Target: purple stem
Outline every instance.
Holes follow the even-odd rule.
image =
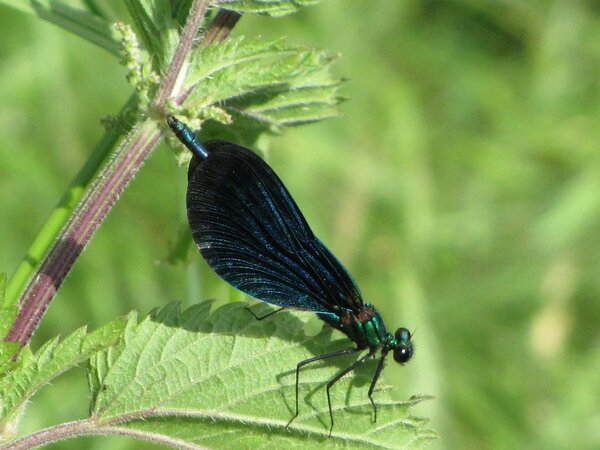
[[[89,189],[86,195],[74,211],[70,221],[60,233],[57,240],[28,284],[20,298],[20,309],[16,319],[5,340],[26,345],[66,276],[81,253],[121,194],[163,136],[155,124],[149,120],[137,126],[131,131],[127,140],[101,172]],[[200,24],[209,4],[209,0],[196,0],[192,6],[178,46],[166,76],[161,85],[153,108],[163,114],[166,101],[172,94],[173,87],[185,60],[192,48]],[[205,44],[221,41],[226,38],[241,15],[223,10],[218,13],[201,42]]]
[[[26,344],[33,333],[52,299],[76,260],[131,179],[139,169],[149,154],[159,141],[161,135],[154,125],[147,123],[132,131],[133,137],[121,147],[116,156],[101,173],[75,211],[70,221],[61,232],[57,240],[24,292],[21,298],[21,308],[13,326],[5,340]]]

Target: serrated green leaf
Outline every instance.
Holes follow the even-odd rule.
[[[0,378],[7,372],[14,369],[17,363],[13,361],[13,357],[18,351],[20,347],[20,344],[16,342],[6,342],[2,341],[0,344]]]
[[[142,437],[160,436],[186,446],[203,446],[213,448],[253,448],[263,446],[267,437],[270,447],[290,446],[357,447],[412,448],[436,437],[424,421],[410,416],[409,407],[429,397],[414,397],[405,402],[391,400],[389,388],[380,386],[375,393],[378,410],[378,423],[372,424],[372,409],[366,393],[377,361],[372,361],[340,381],[331,391],[336,423],[332,435],[329,439],[329,418],[324,383],[354,359],[342,358],[330,363],[310,366],[301,372],[301,396],[300,415],[286,428],[294,412],[295,386],[295,368],[298,361],[320,354],[353,346],[341,333],[327,329],[315,337],[306,337],[302,316],[282,311],[266,321],[255,321],[241,302],[228,304],[211,313],[212,302],[203,302],[180,313],[176,304],[156,311],[137,325],[128,327],[121,342],[109,351],[100,352],[90,360],[91,384],[94,401],[92,417],[108,431],[113,428]]]
[[[160,63],[160,67],[164,67],[176,46],[179,39],[179,31],[180,25],[173,17],[171,2],[162,0],[126,0],[125,4],[132,19],[138,35],[144,46],[153,57],[157,58]]]
[[[282,41],[247,40],[240,38],[202,48],[193,56],[187,82],[196,87],[183,105],[188,110],[202,111],[217,106],[233,119],[236,129],[245,131],[278,131],[282,127],[317,121],[338,115],[335,107],[341,99],[336,94],[341,81],[333,79],[329,71],[333,57],[323,52],[285,45]]]
[[[108,370],[119,356],[123,346],[113,345],[98,353],[89,359],[89,365],[87,373],[88,383],[91,395],[90,410],[90,415],[94,409],[97,394],[104,389],[102,382]],[[137,313],[131,312],[128,317],[128,321],[122,334],[123,339],[131,333],[131,329],[135,327],[137,323]]]
[[[86,327],[82,327],[61,341],[55,338],[45,343],[35,354],[31,354],[27,347],[21,350],[17,367],[0,380],[0,430],[5,428],[18,412],[20,407],[39,389],[53,379],[70,368],[86,360],[92,355],[102,349],[109,347],[121,336],[128,319],[124,317],[116,320],[90,333],[86,333]]]
[[[266,41],[259,39],[247,39],[241,37],[237,38],[231,38],[226,41],[209,45],[199,49],[191,56],[190,67],[186,81],[189,85],[196,85],[204,80],[208,80],[217,75],[228,74],[227,80],[236,73],[238,68],[243,68],[247,65],[270,58],[275,58],[281,55],[288,55],[294,52],[293,48],[284,44],[282,40]]]
[[[300,8],[318,3],[318,0],[224,0],[219,5],[220,7],[244,13],[267,14],[273,16],[281,16],[297,12]]]

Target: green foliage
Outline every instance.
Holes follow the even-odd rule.
[[[9,370],[13,368],[15,364],[12,360],[14,355],[16,354],[20,347],[19,343],[0,341],[0,376]],[[11,320],[10,324],[12,324],[12,320],[16,317],[16,309],[11,309],[8,313],[6,309],[0,310],[0,314],[4,315],[3,316],[2,322],[8,322],[7,318]]]
[[[228,9],[238,11],[244,13],[251,13],[266,14],[277,17],[296,12],[304,6],[317,4],[319,0],[285,0],[281,1],[265,0],[228,0],[224,6]]]
[[[266,433],[275,445],[407,448],[424,445],[435,437],[425,421],[412,416],[409,409],[429,396],[412,396],[406,401],[394,401],[387,386],[375,392],[379,407],[378,424],[371,424],[372,409],[366,393],[375,366],[366,365],[334,387],[333,396],[336,424],[332,438],[327,438],[329,417],[323,383],[351,360],[345,359],[302,371],[301,414],[289,427],[285,427],[293,413],[295,363],[302,359],[351,344],[328,329],[315,337],[304,336],[304,322],[286,312],[267,322],[256,322],[243,313],[242,304],[230,305],[211,313],[211,303],[202,303],[181,313],[174,304],[157,311],[137,324],[134,316],[113,321],[88,335],[84,326],[60,342],[58,337],[49,340],[34,352],[26,345],[15,358],[19,344],[0,342],[0,429],[4,439],[13,439],[30,398],[53,379],[82,362],[90,361],[88,379],[91,393],[90,418],[82,421],[92,434],[128,434],[151,440],[158,435],[165,437],[163,443],[199,445],[224,448],[263,444]],[[217,45],[196,47],[187,59],[189,72],[180,74],[169,108],[192,118],[206,136],[217,133],[222,137],[230,136],[240,143],[254,142],[265,132],[280,132],[284,127],[314,122],[337,115],[339,79],[329,73],[334,57],[321,51],[289,45],[277,38],[246,39],[238,36]],[[18,279],[26,280],[56,236],[59,224],[64,224],[103,161],[110,160],[108,152],[119,136],[140,121],[166,112],[149,110],[175,51],[191,1],[128,0],[123,3],[132,23],[113,22],[121,7],[88,1],[85,10],[48,0],[17,3],[10,0],[0,0],[2,4],[37,15],[120,57],[135,92],[119,115],[106,119],[112,129],[101,140],[98,153],[92,156],[53,215],[61,217],[41,231]],[[314,0],[238,0],[227,2],[227,7],[236,11],[278,16],[294,12]],[[6,275],[0,277],[0,337],[8,333],[16,314],[16,291],[9,306],[3,299]],[[183,260],[189,245],[189,234],[179,239],[169,260]],[[16,172],[30,174],[33,181],[44,165],[38,162]],[[104,305],[111,295],[101,287],[102,301],[89,305]],[[146,129],[159,134],[156,123],[146,119]],[[122,307],[129,296],[117,295],[117,304]],[[173,295],[165,290],[154,305]],[[154,282],[151,277],[143,277],[145,289]],[[72,89],[71,85],[60,98],[62,105]],[[243,431],[233,440],[232,431]],[[153,190],[152,201],[161,199]],[[143,234],[146,227],[134,227]],[[104,76],[106,66],[98,70]],[[214,8],[207,17],[217,14]]]
[[[125,4],[133,21],[135,29],[144,47],[152,57],[156,59],[157,64],[156,69],[166,66],[177,44],[179,37],[180,23],[173,19],[172,2],[160,0],[126,0]]]
[[[329,421],[323,382],[352,360],[347,359],[306,369],[301,372],[301,415],[286,428],[294,410],[295,386],[295,366],[301,359],[352,345],[336,331],[332,342],[331,330],[327,329],[315,337],[306,337],[303,332],[304,322],[291,312],[280,313],[265,322],[255,321],[245,308],[248,304],[241,302],[226,305],[211,313],[212,302],[202,302],[180,313],[178,304],[172,304],[154,312],[138,324],[129,324],[120,343],[95,355],[91,360],[89,376],[92,399],[92,415],[97,421],[138,431],[143,436],[149,433],[162,435],[188,443],[213,448],[246,448],[259,446],[268,430],[270,443],[277,447],[284,445],[319,445],[325,448],[333,448],[343,444],[362,447],[411,448],[425,444],[435,437],[424,421],[411,416],[409,408],[428,397],[414,397],[405,402],[393,401],[388,388],[382,387],[374,394],[379,407],[378,424],[372,424],[372,411],[367,392],[374,368],[372,364],[335,386],[332,393],[336,424],[331,438],[327,438]]]
[[[6,273],[0,273],[0,337],[5,337],[9,330],[11,326],[14,319],[14,314],[16,310],[12,305],[5,305],[5,297],[7,282],[7,278],[8,278]]]
[[[6,437],[6,430],[16,430],[16,421],[19,417],[23,406],[39,389],[64,372],[88,359],[93,354],[113,344],[121,335],[127,322],[126,318],[120,318],[88,334],[86,327],[82,327],[61,341],[57,337],[47,342],[33,355],[27,346],[21,351],[18,361],[12,369],[0,379],[0,429]]]
[[[0,273],[0,356],[0,376],[14,365],[12,361],[13,356],[19,348],[19,344],[10,342],[5,342],[3,339],[9,332],[16,317],[17,311],[16,306],[5,303],[5,297],[7,281],[7,273]]]
[[[317,233],[351,271],[366,297],[379,308],[388,326],[417,327],[415,358],[403,368],[389,363],[382,375],[402,400],[417,392],[434,393],[436,400],[419,404],[419,411],[441,435],[434,448],[477,449],[488,448],[597,449],[600,352],[598,328],[600,321],[600,248],[597,182],[600,178],[600,111],[598,107],[600,46],[600,12],[595,2],[421,1],[380,0],[376,2],[328,0],[280,20],[245,13],[232,35],[262,36],[266,42],[286,35],[288,43],[304,44],[342,53],[334,71],[352,79],[341,88],[352,100],[341,105],[343,119],[295,129],[267,141],[268,156]],[[99,51],[36,18],[3,7],[0,17],[0,137],[1,268],[13,269],[72,176],[98,140],[98,117],[117,110],[132,91],[111,53]],[[176,298],[189,305],[206,298],[228,299],[228,287],[207,270],[196,250],[190,251],[190,264],[185,268],[155,263],[164,258],[185,216],[185,171],[174,166],[170,152],[164,147],[155,152],[78,263],[33,339],[34,349],[57,333],[90,323],[94,328],[132,309],[145,311]],[[37,393],[23,418],[23,429],[72,420],[83,410],[69,401],[76,385],[85,399],[80,373],[71,370]],[[109,448],[158,449],[133,439],[97,437],[60,442],[51,449]],[[212,120],[203,123],[202,133],[217,132]],[[12,4],[31,11],[31,1],[14,0]],[[105,8],[123,3],[94,1]],[[106,15],[129,23],[125,14]],[[322,387],[311,398],[323,401]],[[229,136],[223,126],[218,135]]]
[[[199,116],[193,111],[206,111],[217,107],[216,112],[204,118],[218,122],[233,123],[233,129],[238,141],[252,141],[263,131],[278,132],[282,127],[318,121],[338,115],[335,107],[340,101],[337,92],[340,82],[330,74],[330,65],[334,58],[324,52],[287,45],[281,40],[247,39],[241,38],[230,39],[223,43],[202,48],[193,55],[186,83],[195,89],[183,105],[190,116]],[[214,124],[208,124],[208,133],[221,132],[224,127],[214,128]],[[225,113],[218,116],[217,111]]]

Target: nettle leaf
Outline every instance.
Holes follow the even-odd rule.
[[[121,335],[127,322],[127,318],[120,318],[88,334],[86,327],[82,327],[61,341],[56,337],[46,343],[33,355],[27,347],[22,350],[15,368],[0,379],[0,430],[18,414],[20,408],[37,390],[62,373],[86,360],[95,353],[115,343]]]
[[[341,81],[333,78],[328,70],[334,58],[324,52],[286,45],[281,41],[247,40],[243,38],[236,38],[223,43],[211,45],[197,51],[192,58],[187,83],[194,89],[184,104],[186,109],[201,111],[216,106],[234,120],[235,128],[277,131],[282,127],[321,120],[338,114],[335,107],[341,99],[336,94]]]
[[[262,123],[271,125],[275,127],[290,126],[319,121],[340,115],[335,106],[342,100],[336,94],[340,82],[324,82],[312,85],[308,82],[301,86],[293,87],[289,86],[281,87],[276,86],[255,92],[252,96],[247,96],[232,100],[228,106],[231,114],[234,119],[255,121],[258,125]]]
[[[223,0],[218,3],[220,7],[244,13],[250,13],[267,14],[273,16],[281,16],[297,12],[300,8],[318,3],[318,0]]]
[[[172,2],[163,0],[126,0],[125,4],[133,21],[137,34],[150,54],[157,58],[161,63],[160,67],[165,66],[172,54],[179,40],[179,33],[180,25],[175,16],[178,12],[172,10]]]
[[[187,448],[256,448],[268,445],[273,447],[319,445],[325,448],[344,446],[398,448],[415,447],[436,437],[424,420],[409,416],[410,407],[429,397],[414,397],[405,402],[392,401],[388,387],[380,387],[375,394],[379,414],[377,424],[372,423],[372,409],[366,393],[375,368],[374,360],[335,385],[331,392],[336,424],[329,438],[329,418],[324,383],[354,359],[344,358],[306,368],[301,373],[300,415],[286,428],[295,411],[295,368],[298,361],[323,353],[349,347],[353,344],[336,331],[327,328],[315,337],[307,337],[303,331],[305,314],[279,313],[264,321],[255,321],[243,302],[230,303],[211,313],[212,302],[208,301],[179,312],[177,305],[170,305],[155,312],[135,326],[128,326],[120,343],[107,351],[100,352],[90,360],[90,385],[93,397],[92,416],[104,431],[130,435]]]
[[[16,342],[8,342],[0,341],[0,378],[7,372],[14,369],[17,363],[16,361],[13,361],[13,356],[16,355],[20,348],[20,344]],[[0,315],[4,313],[4,311],[0,311]]]

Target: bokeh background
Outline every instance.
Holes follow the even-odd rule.
[[[342,118],[290,130],[270,141],[270,159],[317,233],[351,270],[367,299],[377,305],[390,328],[416,328],[416,357],[405,368],[389,364],[384,373],[385,382],[396,385],[398,399],[417,393],[433,394],[438,398],[419,406],[415,413],[429,418],[441,437],[433,449],[600,448],[600,9],[594,1],[381,0],[374,2],[328,0],[283,19],[244,16],[234,33],[238,34],[288,37],[289,41],[341,53],[335,72],[350,79],[341,90],[350,99],[341,106]],[[117,112],[130,93],[122,68],[111,55],[41,20],[0,5],[0,270],[12,272],[50,212],[101,136],[100,117]],[[232,293],[214,275],[199,275],[203,262],[193,253],[190,264],[173,266],[164,261],[184,224],[185,169],[179,167],[165,144],[159,147],[118,203],[64,284],[36,334],[33,346],[85,324],[95,327],[134,308],[142,312],[178,299],[186,306],[207,297],[227,299]],[[35,396],[24,420],[24,432],[87,414],[87,391],[83,368],[68,373]],[[56,444],[51,448],[155,448],[126,438],[90,438]]]

